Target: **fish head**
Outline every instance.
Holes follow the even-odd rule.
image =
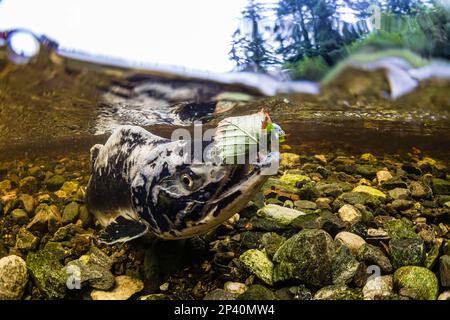
[[[213,143],[201,142],[197,145],[202,151],[200,155],[195,155],[197,141],[174,141],[159,146],[146,162],[132,183],[132,201],[134,209],[142,218],[148,222],[152,232],[161,238],[168,239],[179,239],[191,237],[205,233],[213,229],[242,209],[257,192],[273,171],[279,160],[279,152],[271,152],[252,163],[234,164],[224,164],[220,157],[220,152]]]

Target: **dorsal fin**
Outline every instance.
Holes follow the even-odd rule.
[[[104,146],[101,144],[95,144],[95,145],[91,147],[90,151],[90,155],[91,171],[93,172],[94,165],[97,158],[100,152],[100,149]]]

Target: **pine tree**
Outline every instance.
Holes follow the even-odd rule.
[[[322,56],[329,63],[333,62],[333,55],[336,50],[342,46],[342,37],[336,29],[337,12],[341,4],[332,0],[280,0],[277,12],[277,25],[279,32],[277,39],[281,45],[278,51],[286,61],[297,61],[304,57]]]
[[[419,12],[429,1],[419,0],[386,0],[384,6],[385,11],[386,11],[395,15],[413,15]],[[384,2],[383,0],[382,3]]]
[[[236,62],[238,70],[245,71],[249,71],[262,72],[266,71],[268,66],[275,64],[277,61],[269,46],[264,39],[263,34],[264,30],[261,26],[261,22],[264,17],[264,7],[255,0],[251,0],[242,13],[243,22],[249,30],[242,30],[239,28],[234,32],[233,37],[232,48],[229,54],[230,58]]]

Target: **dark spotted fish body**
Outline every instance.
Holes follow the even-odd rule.
[[[104,227],[100,239],[107,243],[124,242],[138,237],[150,231],[160,238],[169,239],[187,238],[204,233],[219,225],[245,206],[248,201],[257,192],[268,176],[263,174],[263,169],[278,160],[278,153],[272,154],[259,164],[253,165],[223,165],[215,158],[213,145],[202,162],[195,162],[191,151],[195,142],[191,141],[173,141],[159,137],[139,127],[133,126],[122,126],[113,133],[104,145],[94,145],[91,150],[92,173],[87,189],[86,199],[89,209]]]

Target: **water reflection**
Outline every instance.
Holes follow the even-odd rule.
[[[402,137],[427,145],[431,148],[448,145],[450,138],[448,130],[450,103],[448,92],[449,84],[448,67],[445,63],[424,61],[423,65],[415,66],[406,58],[392,51],[387,52],[385,57],[381,55],[350,58],[344,62],[323,83],[298,81],[279,81],[267,75],[243,73],[222,74],[181,72],[177,69],[134,68],[114,61],[79,55],[75,58],[58,49],[43,47],[35,62],[24,66],[3,61],[1,88],[2,96],[0,119],[0,147],[5,150],[20,150],[21,143],[26,151],[44,145],[46,150],[62,145],[85,148],[96,139],[101,139],[119,125],[130,124],[143,126],[162,135],[179,126],[189,126],[195,120],[202,120],[212,126],[223,117],[257,112],[263,107],[269,111],[273,120],[292,132],[292,142],[298,146],[306,136],[312,144],[319,137],[322,143],[330,138],[333,143],[350,143],[345,137],[360,136],[359,145],[364,141],[374,141],[377,134],[391,134],[389,141],[397,139],[396,144],[406,143]],[[414,85],[409,87],[403,77],[413,80]],[[401,74],[403,78],[392,77],[392,72]],[[336,141],[331,138],[340,136]]]
[[[26,64],[39,53],[40,48],[40,44],[37,38],[30,32],[22,30],[17,30],[19,31],[14,31],[9,34],[7,40],[8,54],[8,58],[15,63],[20,64]]]

